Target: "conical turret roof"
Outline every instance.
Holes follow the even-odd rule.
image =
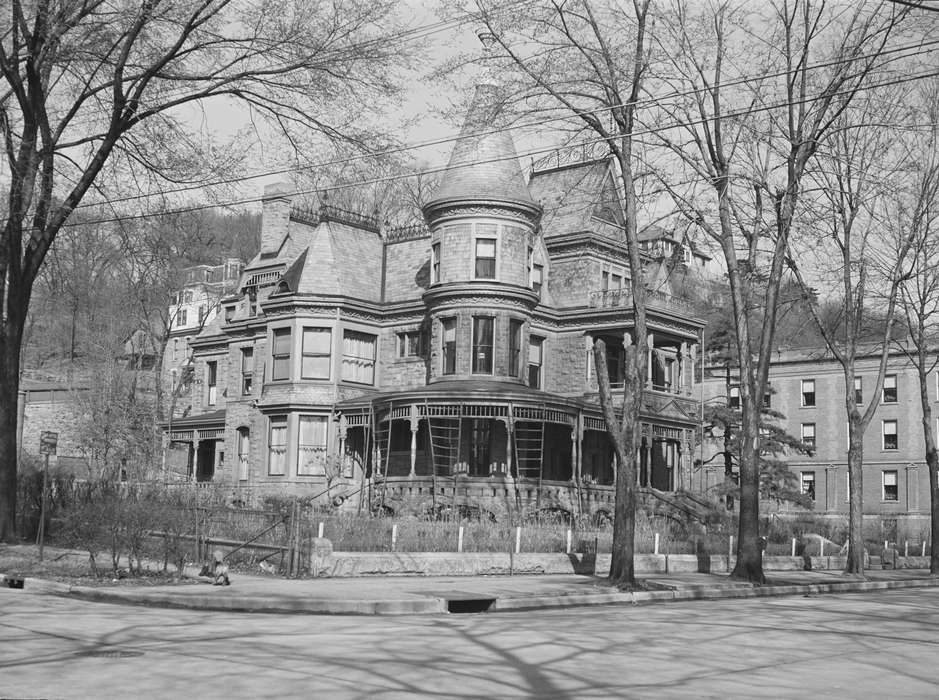
[[[436,207],[449,201],[494,201],[537,206],[530,193],[519,163],[513,139],[508,131],[501,129],[506,124],[498,88],[491,84],[481,84],[476,87],[474,97],[465,119],[460,135],[454,146],[448,167],[427,207]]]

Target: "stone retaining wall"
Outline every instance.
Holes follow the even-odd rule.
[[[311,569],[317,576],[332,577],[350,577],[380,575],[463,576],[522,574],[588,574],[605,575],[609,572],[610,555],[560,554],[461,553],[349,552],[335,552],[329,555],[312,558]],[[700,572],[725,573],[729,571],[728,556],[712,555],[708,560],[692,555],[664,555],[640,554],[634,558],[636,574],[640,575]],[[802,557],[768,556],[764,558],[764,570],[769,571],[803,570]],[[839,570],[845,566],[845,557],[812,557],[812,569]],[[928,557],[898,557],[898,568],[929,568]]]

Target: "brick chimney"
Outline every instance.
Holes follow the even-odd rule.
[[[280,248],[288,232],[289,218],[291,206],[291,198],[294,192],[293,186],[286,182],[278,182],[265,186],[262,202],[261,239],[261,248],[260,252],[262,257],[275,257]]]

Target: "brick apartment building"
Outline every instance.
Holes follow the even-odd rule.
[[[864,437],[863,499],[865,516],[871,518],[870,537],[877,529],[885,540],[919,542],[929,531],[930,484],[925,459],[919,383],[915,369],[903,355],[896,353],[890,359],[883,389],[877,399],[876,411]],[[798,479],[801,491],[812,499],[815,513],[838,519],[846,519],[848,511],[848,486],[847,463],[848,436],[847,415],[844,403],[844,379],[840,365],[824,349],[782,350],[774,359],[769,376],[773,392],[768,399],[772,408],[786,417],[781,423],[790,434],[815,447],[811,454],[790,454],[784,458]],[[854,390],[862,407],[866,407],[876,383],[879,356],[859,357]],[[708,374],[704,384],[704,401],[723,400],[727,395],[726,380],[722,371]],[[723,468],[716,460],[700,472],[700,489],[710,490],[724,479]],[[929,393],[934,405],[935,429],[939,429],[939,370],[929,374]],[[803,509],[783,503],[780,514],[796,515]],[[729,394],[731,403],[740,399],[733,383]],[[718,449],[712,444],[705,444],[705,459]]]
[[[244,270],[236,292],[221,301],[222,312],[191,340],[194,366],[193,413],[166,426],[172,443],[189,451],[190,479],[226,483],[247,496],[268,491],[361,498],[393,511],[473,507],[497,514],[521,507],[601,516],[612,508],[613,454],[602,419],[590,349],[595,336],[608,341],[610,379],[621,386],[624,369],[623,337],[632,324],[621,206],[613,167],[608,160],[580,157],[541,163],[526,178],[520,169],[511,135],[499,130],[492,85],[479,85],[439,187],[422,209],[423,222],[408,227],[384,228],[372,217],[323,204],[309,209],[294,201],[289,186],[272,185],[264,193],[260,251]],[[679,235],[647,235],[650,339],[653,348],[642,415],[641,486],[657,496],[689,487],[700,406],[694,381],[697,348],[703,324],[670,289],[671,272],[700,275],[711,261]]]

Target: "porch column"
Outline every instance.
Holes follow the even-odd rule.
[[[649,333],[647,337],[648,356],[647,367],[647,386],[650,387],[653,385],[653,372],[654,352],[654,333]]]
[[[349,422],[347,418],[340,413],[339,416],[339,459],[344,461],[346,453],[346,436],[349,431]]]
[[[677,360],[677,379],[674,385],[674,393],[679,394],[683,393],[684,389],[685,373],[684,368],[687,355],[687,342],[680,342],[679,353]]]
[[[506,469],[509,476],[513,476],[513,454],[514,432],[514,421],[511,415],[505,419],[507,440],[506,447]]]
[[[417,444],[417,437],[419,426],[420,418],[417,405],[411,404],[409,419],[411,433],[410,454],[410,469],[409,476],[413,478],[416,474]]]
[[[577,483],[578,479],[578,469],[577,465],[579,460],[578,447],[578,431],[576,418],[574,423],[571,427],[571,448],[572,468],[571,483]]]
[[[651,481],[652,461],[652,444],[653,444],[651,432],[647,427],[647,432],[644,443],[642,445],[645,461],[645,472],[644,483],[640,483],[639,486],[648,487]],[[643,473],[640,469],[640,475]]]
[[[699,345],[695,343],[689,347],[689,368],[687,388],[689,394],[693,393],[694,389],[696,357]]]

